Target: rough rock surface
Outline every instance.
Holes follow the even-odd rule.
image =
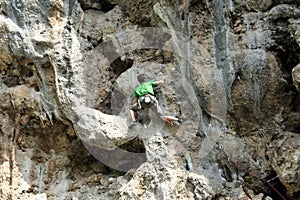
[[[0,0],[0,170],[0,199],[183,199],[298,199],[300,192],[299,146],[300,120],[299,68],[300,58],[300,3],[296,0],[271,1],[239,0],[214,0],[210,1],[182,0],[50,0]],[[165,78],[166,83],[155,90],[164,114],[175,116],[180,119],[180,124],[166,124],[151,111],[148,129],[141,125],[132,130],[127,129],[130,120],[127,114],[131,104],[130,96],[137,85],[136,74],[146,73],[153,79]]]
[[[300,64],[297,65],[297,66],[293,68],[292,72],[292,76],[294,85],[299,92],[300,92]]]

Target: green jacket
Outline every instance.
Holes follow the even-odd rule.
[[[133,95],[134,98],[137,98],[145,95],[148,94],[154,95],[154,88],[156,85],[156,81],[153,80],[151,81],[144,82],[137,87],[134,92]]]

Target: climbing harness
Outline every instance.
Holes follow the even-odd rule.
[[[138,102],[140,109],[145,108],[149,108],[156,103],[157,100],[156,99],[153,95],[148,94],[140,97],[139,96]]]

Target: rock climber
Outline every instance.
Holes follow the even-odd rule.
[[[151,110],[160,116],[161,116],[161,111],[158,105],[158,101],[156,97],[155,98],[154,88],[159,85],[163,84],[165,82],[164,79],[158,80],[149,80],[149,77],[145,74],[141,74],[137,76],[137,78],[140,84],[134,91],[132,96],[133,98],[133,105],[129,111],[132,122],[129,127],[135,126],[137,122],[137,119],[138,111],[147,108],[151,108]]]

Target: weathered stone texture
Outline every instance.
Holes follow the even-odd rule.
[[[278,199],[278,194],[265,183],[269,180],[286,199],[295,199],[299,197],[299,134],[300,106],[299,102],[300,82],[300,6],[297,0],[272,1],[240,0],[187,1],[147,0],[44,0],[0,0],[0,9],[0,199],[229,199]],[[129,119],[128,110],[131,105],[131,95],[137,83],[136,74],[146,73],[153,79],[165,78],[166,83],[155,90],[164,114],[175,116],[180,119],[180,124],[166,124],[151,111],[149,127],[139,126],[134,130],[128,130]]]
[[[297,66],[293,68],[292,72],[292,76],[294,85],[299,92],[300,92],[300,65],[297,65]]]

